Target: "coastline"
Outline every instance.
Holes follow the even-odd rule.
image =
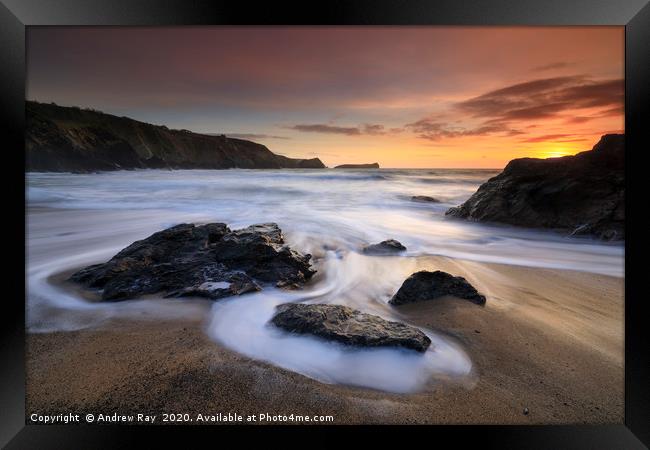
[[[622,423],[623,415],[624,372],[623,367],[623,278],[567,270],[545,269],[476,262],[440,257],[418,258],[418,269],[448,270],[465,277],[489,298],[484,308],[454,298],[402,306],[397,309],[407,323],[439,331],[462,344],[475,366],[471,383],[433,382],[424,391],[412,394],[395,394],[348,386],[324,384],[301,375],[238,354],[210,340],[205,331],[211,301],[199,302],[194,314],[173,320],[109,319],[100,326],[77,331],[27,334],[27,380],[26,417],[33,413],[47,414],[86,413],[122,414],[203,413],[334,415],[333,424],[485,424]]]

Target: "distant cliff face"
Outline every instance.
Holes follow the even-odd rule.
[[[378,163],[372,163],[368,164],[346,164],[340,165],[333,167],[336,169],[379,169],[380,167]]]
[[[145,168],[196,169],[222,169],[237,168],[260,169],[297,168],[325,168],[324,164],[317,158],[309,159],[294,159],[275,154],[263,145],[239,139],[193,133],[186,130],[171,130],[166,127],[149,124],[124,117],[119,117],[91,110],[32,102],[26,102],[26,166],[28,171],[85,171]]]
[[[447,215],[478,221],[497,222],[520,226],[564,229],[576,234],[591,234],[606,240],[624,239],[625,212],[624,145],[624,135],[611,134],[603,136],[593,149],[573,156],[545,159],[524,158],[511,161],[501,173],[487,181],[463,204],[447,211]]]

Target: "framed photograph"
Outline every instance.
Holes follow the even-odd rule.
[[[9,448],[105,448],[151,445],[151,434],[168,442],[170,432],[209,433],[302,433],[361,432],[383,439],[386,430],[430,435],[422,438],[499,448],[646,448],[650,443],[648,328],[643,285],[645,220],[643,209],[649,95],[650,7],[646,1],[336,1],[297,7],[289,3],[255,5],[230,2],[29,1],[4,0],[1,9],[2,94],[9,248],[3,334],[2,444]]]

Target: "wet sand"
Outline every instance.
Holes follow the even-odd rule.
[[[27,334],[27,414],[91,413],[156,414],[159,424],[163,413],[215,414],[332,415],[334,424],[481,424],[622,423],[623,417],[624,372],[623,367],[623,278],[572,271],[532,268],[472,262],[433,257],[419,260],[419,269],[442,270],[464,276],[488,297],[485,308],[453,298],[401,306],[398,310],[406,322],[442,332],[461,343],[473,361],[474,375],[468,383],[435,381],[424,391],[413,394],[396,394],[345,386],[324,384],[298,374],[244,357],[210,341],[205,332],[210,302],[199,302],[194,315],[172,320],[109,319],[100,326],[79,331]]]

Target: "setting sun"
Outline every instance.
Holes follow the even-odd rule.
[[[542,150],[539,155],[540,158],[556,158],[575,154],[577,152],[565,149],[549,149],[547,150]]]

